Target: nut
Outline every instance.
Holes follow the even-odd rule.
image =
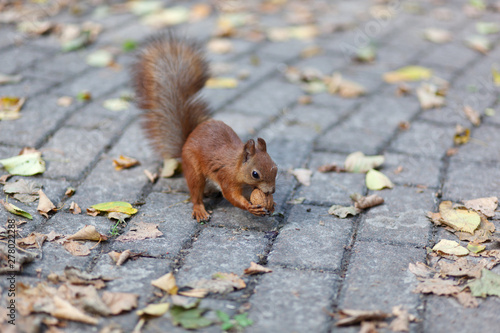
[[[272,194],[267,195],[259,189],[255,188],[252,192],[250,198],[250,202],[254,205],[259,205],[267,209],[270,213],[274,211],[274,202]]]

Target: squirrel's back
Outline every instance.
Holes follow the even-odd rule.
[[[205,84],[209,76],[207,63],[200,45],[193,41],[176,37],[172,33],[153,37],[142,50],[133,69],[133,78],[138,106],[144,110],[142,125],[151,144],[164,158],[180,157],[183,145],[191,132],[201,123],[210,118],[210,111],[207,104],[199,98],[197,93]]]

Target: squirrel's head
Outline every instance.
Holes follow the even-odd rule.
[[[275,191],[275,184],[278,168],[267,152],[266,143],[264,139],[258,137],[257,143],[252,139],[248,140],[244,146],[241,158],[242,159],[240,176],[242,182],[259,189],[266,194],[273,194]]]

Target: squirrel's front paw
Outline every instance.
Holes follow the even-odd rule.
[[[210,214],[208,213],[203,205],[194,205],[193,208],[192,217],[197,220],[198,224],[200,222],[208,222],[210,218]]]
[[[250,205],[250,208],[249,206],[248,211],[254,215],[259,216],[265,216],[268,212],[266,208],[265,208],[260,205]]]

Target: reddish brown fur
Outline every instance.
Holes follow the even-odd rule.
[[[253,205],[242,195],[243,188],[247,186],[258,188],[265,193],[274,193],[277,167],[268,154],[265,141],[259,137],[256,144],[252,139],[244,144],[233,130],[221,121],[211,120],[207,105],[195,95],[202,88],[208,77],[208,67],[197,44],[168,35],[153,39],[143,51],[134,69],[135,88],[139,99],[138,105],[145,110],[143,127],[154,148],[161,153],[164,158],[182,156],[183,171],[190,190],[193,207],[193,217],[199,221],[208,220],[210,216],[206,210],[202,201],[206,180],[210,179],[219,185],[225,198],[235,206],[260,216],[266,213],[265,207]]]

